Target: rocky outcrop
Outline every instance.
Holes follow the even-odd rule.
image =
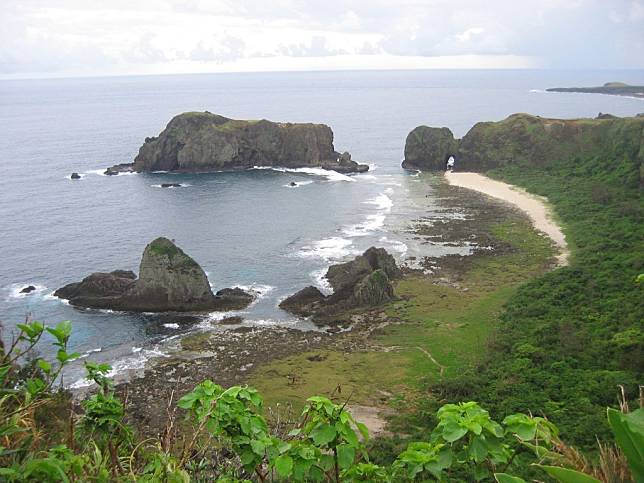
[[[176,311],[181,312],[242,309],[252,303],[253,297],[240,289],[224,289],[213,295],[206,275],[200,266],[171,241],[163,237],[153,240],[145,249],[141,260],[138,280],[134,272],[119,270],[108,273],[94,273],[77,283],[70,284],[56,291],[53,295],[68,300],[74,306],[125,311],[152,312]]]
[[[333,133],[328,126],[321,124],[278,123],[265,120],[256,121],[231,119],[207,112],[187,112],[173,118],[159,136],[146,139],[132,165],[118,165],[108,169],[105,174],[115,174],[128,170],[139,172],[161,171],[184,172],[200,172],[241,169],[257,166],[270,166],[291,168],[308,167],[318,167],[346,173],[367,171],[369,167],[352,161],[349,153],[336,153],[333,143]]]
[[[545,89],[549,92],[572,93],[596,93],[601,94],[626,96],[629,97],[644,98],[644,86],[634,86],[626,84],[622,82],[606,82],[603,86],[587,87],[552,88]]]
[[[329,267],[326,277],[334,290],[331,295],[326,296],[313,286],[307,287],[279,303],[280,308],[299,316],[312,316],[316,319],[332,316],[341,312],[361,307],[373,307],[390,301],[395,298],[392,280],[400,278],[402,274],[393,257],[382,248],[371,247],[365,252],[351,261]]]
[[[501,121],[476,123],[457,144],[455,170],[481,172],[508,165],[546,165],[550,163],[579,160],[590,157],[603,157],[608,163],[627,158],[640,167],[644,158],[644,119],[637,117],[624,118],[578,119],[568,120],[544,118],[525,114],[514,114]],[[413,153],[413,157],[404,161],[402,166],[433,170],[444,170],[444,164],[439,165],[440,155],[444,153],[442,138],[434,143],[421,144],[410,133],[404,153]]]
[[[81,176],[76,172],[74,172],[70,175],[70,179],[74,180],[81,179]]]
[[[455,156],[458,148],[458,141],[455,139],[451,130],[445,127],[440,128],[436,128],[424,126],[419,126],[410,132],[406,140],[404,154],[403,168],[410,169],[431,170],[444,170],[449,156]]]

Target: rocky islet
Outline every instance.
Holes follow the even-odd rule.
[[[124,172],[150,172],[157,171],[180,172],[202,172],[245,169],[257,166],[266,167],[299,168],[310,167],[332,170],[342,173],[358,173],[368,171],[370,166],[353,161],[349,152],[336,152],[333,142],[333,133],[330,127],[323,124],[303,123],[279,123],[266,120],[236,120],[207,112],[188,112],[175,116],[158,136],[146,138],[133,163],[117,164],[107,169],[104,174],[115,175]]]
[[[107,273],[101,272],[93,273],[79,282],[69,284],[57,290],[54,295],[60,298],[69,300],[71,305],[89,308],[139,312],[195,312],[223,310],[238,310],[246,307],[253,301],[254,297],[240,289],[223,289],[213,294],[207,276],[201,267],[171,240],[161,237],[154,240],[146,246],[141,260],[138,279],[134,272],[118,270]]]

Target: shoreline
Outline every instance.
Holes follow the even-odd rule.
[[[521,188],[499,181],[494,180],[479,173],[467,172],[445,172],[444,176],[447,182],[452,185],[476,191],[512,204],[528,215],[535,229],[547,235],[555,244],[559,252],[556,257],[558,267],[569,265],[570,251],[561,227],[554,219],[553,213],[547,199],[529,193]]]

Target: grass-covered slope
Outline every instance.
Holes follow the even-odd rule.
[[[644,212],[640,184],[644,119],[623,119],[615,122],[584,120],[583,123],[596,123],[595,128],[579,135],[593,145],[576,151],[557,148],[559,155],[533,163],[524,160],[495,169],[488,174],[548,198],[566,227],[567,237],[573,251],[571,265],[532,280],[520,288],[507,304],[496,332],[490,339],[488,359],[475,375],[475,382],[468,376],[469,396],[483,401],[500,413],[521,409],[544,413],[562,428],[565,437],[576,444],[592,446],[596,436],[608,436],[604,408],[615,403],[619,384],[624,385],[628,395],[635,398],[644,367],[643,337],[644,309],[644,287],[635,282],[636,276],[644,271]],[[459,387],[457,378],[448,385],[453,388]],[[490,153],[495,146],[481,146]],[[492,132],[500,128],[491,124]]]

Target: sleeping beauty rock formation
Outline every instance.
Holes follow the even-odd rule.
[[[309,286],[280,302],[280,308],[297,315],[320,317],[331,316],[340,312],[361,307],[373,307],[395,299],[394,291],[391,281],[401,277],[402,273],[397,266],[393,257],[382,248],[371,247],[361,255],[351,261],[329,267],[326,277],[333,290],[333,294],[326,296],[315,287]]]
[[[278,123],[265,120],[235,120],[207,112],[187,112],[174,117],[158,137],[146,138],[133,163],[117,165],[107,169],[106,174],[117,174],[124,171],[147,172],[153,171],[196,172],[242,169],[258,166],[294,168],[307,167],[317,167],[347,173],[368,171],[369,167],[352,161],[349,153],[337,153],[334,148],[332,130],[324,124]]]
[[[232,310],[245,308],[252,302],[253,297],[240,289],[225,289],[213,294],[206,275],[200,266],[171,241],[161,236],[148,244],[144,251],[140,265],[139,278],[131,271],[118,270],[108,273],[93,273],[80,282],[70,284],[56,291],[53,295],[68,300],[72,305],[91,308],[144,312]]]
[[[432,170],[444,170],[447,157],[454,155],[456,160],[456,171],[466,171],[483,172],[493,168],[509,165],[544,165],[551,162],[596,157],[605,158],[609,170],[612,162],[616,169],[620,160],[628,159],[641,165],[644,158],[644,118],[638,117],[617,118],[604,116],[594,119],[554,119],[524,114],[514,114],[503,120],[496,122],[479,122],[460,140],[454,139],[448,128],[430,128],[423,126],[414,129],[407,137],[403,167],[411,169]],[[644,180],[644,172],[640,171],[640,180]]]

